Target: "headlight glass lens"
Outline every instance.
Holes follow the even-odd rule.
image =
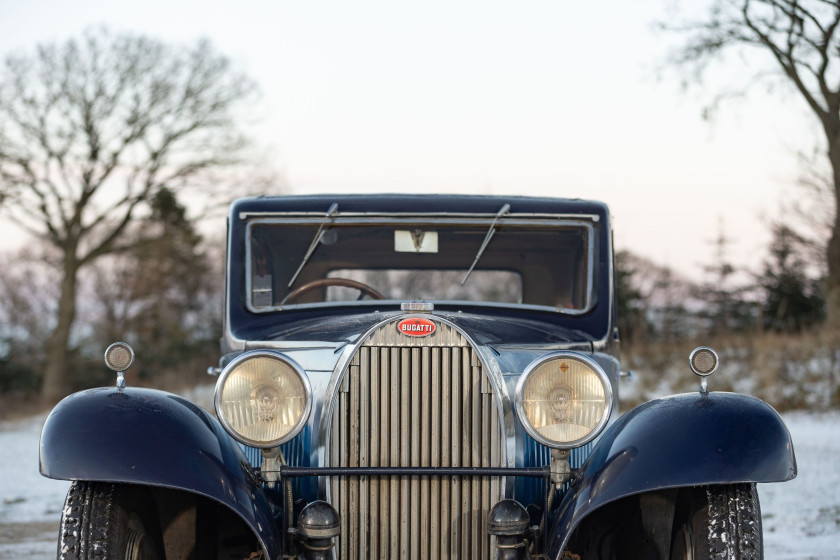
[[[289,440],[297,434],[306,422],[311,404],[310,389],[307,378],[296,364],[276,354],[264,352],[244,356],[231,363],[222,374],[217,387],[215,403],[217,414],[232,436],[240,442],[256,447],[271,447]]]
[[[519,385],[517,392],[517,411],[523,424],[535,440],[552,447],[567,448],[576,447],[594,439],[605,425],[612,408],[612,393],[607,376],[595,362],[583,356],[569,353],[555,356],[529,367]]]

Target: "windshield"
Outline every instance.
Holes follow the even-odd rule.
[[[468,223],[402,220],[398,223],[363,223],[349,219],[330,219],[256,219],[248,223],[247,252],[249,259],[246,284],[249,308],[258,312],[312,304],[343,304],[374,299],[405,301],[476,302],[545,306],[572,313],[585,312],[592,305],[593,231],[590,223],[565,220],[530,220],[518,219],[478,220]]]

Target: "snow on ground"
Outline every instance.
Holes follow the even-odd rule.
[[[0,506],[0,525],[7,523],[21,523],[52,520],[60,517],[69,483],[65,481],[57,481],[44,478],[39,474],[39,434],[46,417],[40,416],[19,421],[0,423]]]
[[[56,555],[58,524],[69,483],[65,481],[57,481],[44,478],[39,474],[39,436],[45,417],[41,416],[20,421],[0,423],[0,560],[8,560],[25,558],[36,560],[54,559]]]
[[[794,481],[778,484],[762,484],[759,488],[765,536],[765,559],[770,560],[809,559],[840,559],[840,439],[837,435],[840,424],[840,413],[813,413],[797,412],[783,415],[793,437],[799,472]],[[0,560],[25,557],[34,560],[55,559],[55,541],[58,522],[69,483],[42,478],[38,471],[38,441],[44,416],[20,421],[0,423]]]
[[[840,425],[840,413],[836,412],[820,414],[798,412],[782,415],[792,435],[798,470],[797,479],[781,484],[763,484],[759,486],[765,542],[765,555],[767,559],[821,559],[840,558],[840,444],[840,440],[837,436]]]

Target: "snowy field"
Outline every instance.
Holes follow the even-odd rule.
[[[797,413],[783,415],[793,436],[799,471],[797,479],[783,484],[766,484],[759,487],[765,535],[765,556],[766,560],[797,559],[840,559],[840,439],[837,432],[840,427],[840,413]],[[68,483],[45,479],[38,474],[38,440],[43,416],[20,421],[0,423],[0,533],[0,560],[22,559],[43,560],[55,558],[57,526]]]

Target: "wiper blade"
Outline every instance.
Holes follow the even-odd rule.
[[[463,286],[478,263],[486,248],[496,231],[495,227],[497,222],[501,217],[509,212],[510,208],[510,204],[505,204],[496,215],[494,219],[472,264],[460,284]]]
[[[291,288],[302,270],[321,241],[323,237],[325,226],[338,211],[338,203],[333,203],[328,210],[323,221],[321,223],[318,230],[297,270],[286,287]]]

